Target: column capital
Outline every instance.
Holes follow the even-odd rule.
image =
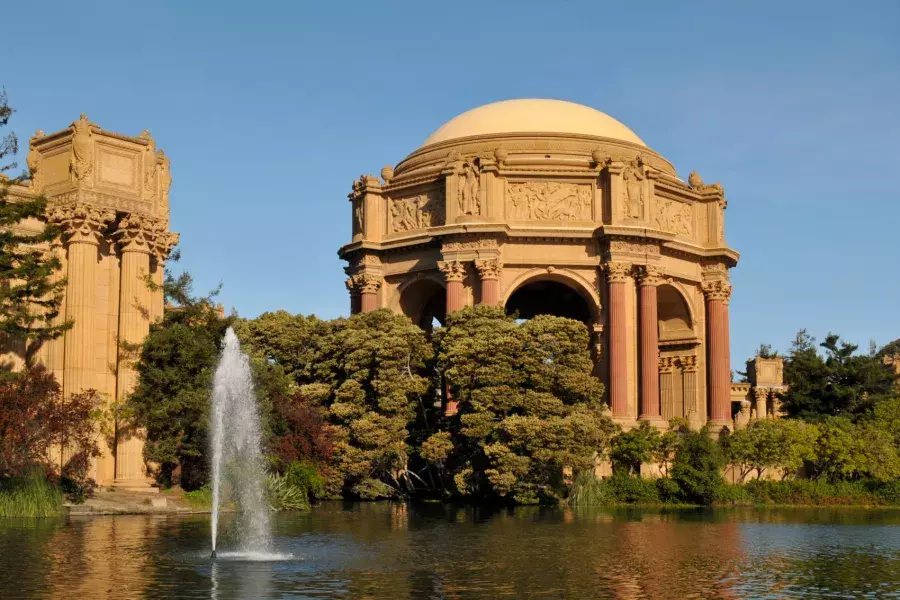
[[[383,276],[372,273],[361,273],[352,276],[346,280],[346,285],[349,291],[356,291],[360,293],[376,293],[383,283]]]
[[[107,209],[96,208],[82,203],[77,203],[61,206],[54,206],[48,211],[47,220],[56,224],[62,229],[62,235],[65,244],[80,243],[99,245],[107,226],[115,219],[115,212]]]
[[[760,399],[765,400],[767,399],[770,391],[766,388],[758,387],[754,387],[754,397],[758,400]]]
[[[466,272],[464,263],[459,261],[451,260],[453,261],[438,261],[437,265],[438,269],[442,272],[446,281],[451,282],[455,281],[462,282],[465,277]]]
[[[727,303],[729,301],[732,291],[732,287],[727,281],[721,280],[715,280],[702,283],[702,289],[708,301],[709,300],[720,300]]]
[[[688,372],[696,372],[698,367],[697,366],[697,357],[693,355],[686,355],[679,358],[683,371]]]
[[[495,280],[499,279],[502,265],[498,259],[480,259],[475,261],[475,266],[478,271],[479,275],[482,280]]]
[[[161,223],[156,219],[128,212],[119,222],[118,226],[113,236],[118,243],[121,252],[138,252],[150,254],[154,249],[162,231]]]
[[[660,373],[672,373],[674,370],[674,366],[675,366],[673,357],[666,357],[660,356],[658,360],[658,368]]]
[[[635,278],[639,283],[640,286],[657,286],[663,283],[663,269],[660,267],[652,265],[638,265],[635,269]]]
[[[174,247],[180,242],[180,234],[176,232],[163,232],[158,235],[152,248],[153,254],[157,260],[161,262],[167,260]]]
[[[609,283],[624,283],[633,276],[633,266],[631,263],[617,262],[609,262],[600,266],[605,272]]]

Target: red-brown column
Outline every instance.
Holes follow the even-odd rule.
[[[356,288],[359,299],[359,312],[370,312],[378,309],[378,291],[382,284],[383,278],[379,275],[371,273],[364,273],[351,276],[347,287],[351,287],[351,310],[353,310],[354,297],[352,288]]]
[[[345,283],[350,296],[350,305],[351,315],[359,313],[361,310],[361,298],[359,290],[352,277],[347,279]]]
[[[730,387],[731,381],[728,301],[731,293],[731,286],[722,280],[705,283],[703,289],[706,296],[708,331],[707,337],[709,372],[710,423],[717,428],[731,424],[731,408]]]
[[[646,420],[661,420],[659,386],[658,328],[657,287],[661,281],[659,268],[651,266],[646,266],[641,268],[639,275],[640,355],[640,383],[641,405],[640,418]]]
[[[481,304],[495,306],[499,304],[499,281],[501,265],[499,261],[495,260],[477,260],[475,264],[480,276],[481,284]]]
[[[626,347],[627,333],[627,291],[626,284],[631,272],[631,265],[622,263],[607,263],[605,267],[609,286],[609,372],[610,404],[612,412],[614,418],[627,418],[627,351]]]
[[[447,283],[446,292],[446,311],[448,315],[465,307],[463,280],[465,276],[465,268],[464,264],[458,261],[438,261],[438,267],[444,275]]]

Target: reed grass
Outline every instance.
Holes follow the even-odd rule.
[[[59,488],[51,483],[41,474],[35,474],[27,477],[7,478],[0,480],[0,517],[27,518],[55,517],[62,515],[63,495]]]

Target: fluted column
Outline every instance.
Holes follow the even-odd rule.
[[[661,282],[661,269],[647,265],[639,268],[637,272],[639,287],[639,305],[641,408],[639,419],[658,422],[662,421],[660,407],[658,347],[658,320],[657,287]]]
[[[672,357],[660,357],[658,369],[659,371],[659,388],[661,404],[661,413],[664,420],[671,419],[674,415],[674,362]]]
[[[95,349],[95,301],[97,280],[98,247],[107,226],[115,217],[115,212],[93,208],[82,204],[55,207],[48,213],[48,220],[60,224],[67,256],[67,280],[65,304],[66,319],[73,323],[72,328],[65,334],[63,378],[62,385],[64,396],[68,397],[84,390],[98,388],[94,376],[96,367],[94,359]]]
[[[139,357],[139,346],[149,334],[153,295],[146,278],[150,275],[150,258],[155,246],[156,237],[160,234],[160,226],[156,221],[129,214],[122,218],[115,234],[120,251],[120,288],[118,338],[119,343],[116,388],[116,399],[121,404],[125,402],[137,383],[137,374],[133,365]],[[143,487],[147,485],[146,471],[143,458],[144,435],[131,424],[120,421],[117,425],[117,442],[115,480],[117,484]]]
[[[475,260],[475,266],[478,271],[481,283],[481,304],[495,306],[499,304],[500,300],[500,293],[499,282],[501,267],[500,261],[496,259],[487,259],[483,260]]]
[[[463,281],[465,277],[465,266],[462,262],[456,261],[440,261],[437,263],[439,269],[443,274],[447,283],[446,288],[446,311],[448,315],[463,308],[465,305]]]
[[[697,400],[697,378],[698,372],[697,357],[693,355],[688,355],[681,358],[683,385],[683,393],[685,417],[692,428],[699,429],[703,424]]]
[[[151,276],[153,287],[151,291],[150,310],[151,322],[156,322],[163,318],[165,299],[164,294],[165,262],[179,241],[179,235],[175,233],[162,231],[156,237],[153,250],[153,256]]]
[[[627,402],[627,380],[628,376],[627,353],[627,305],[628,301],[626,283],[631,274],[632,266],[626,263],[606,263],[605,268],[609,289],[609,372],[610,404],[613,417],[623,419],[628,417]]]
[[[351,292],[351,312],[370,312],[378,309],[378,291],[383,283],[383,275],[372,273],[359,273],[351,276],[347,283],[347,287]],[[358,299],[358,310],[353,306],[356,302],[356,297],[354,297],[354,291]]]
[[[761,420],[767,418],[767,409],[768,389],[757,387],[754,390],[756,419]]]
[[[708,329],[707,336],[709,374],[710,424],[715,431],[732,423],[731,410],[730,387],[731,382],[730,361],[729,319],[728,304],[731,293],[731,286],[725,281],[717,280],[703,284],[706,302]]]
[[[345,284],[350,296],[350,309],[351,315],[358,314],[361,310],[361,300],[359,287],[357,285],[352,276],[345,281]]]

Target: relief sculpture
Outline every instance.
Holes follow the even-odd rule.
[[[626,165],[622,173],[625,196],[623,205],[625,218],[638,219],[643,219],[644,203],[644,181],[645,177],[642,167],[640,163]]]
[[[426,228],[443,224],[445,219],[443,196],[438,190],[427,193],[423,193],[413,197],[393,199],[390,202],[390,214],[391,220],[390,229],[392,233]]]
[[[479,174],[472,162],[467,161],[463,168],[463,174],[460,178],[458,195],[459,209],[461,215],[480,215],[479,182]]]
[[[691,205],[672,200],[660,200],[657,204],[656,224],[659,229],[683,236],[691,236],[693,231],[693,213]]]
[[[591,220],[591,206],[592,192],[590,186],[570,183],[548,182],[525,182],[521,183],[508,183],[507,188],[507,212],[512,220]]]

